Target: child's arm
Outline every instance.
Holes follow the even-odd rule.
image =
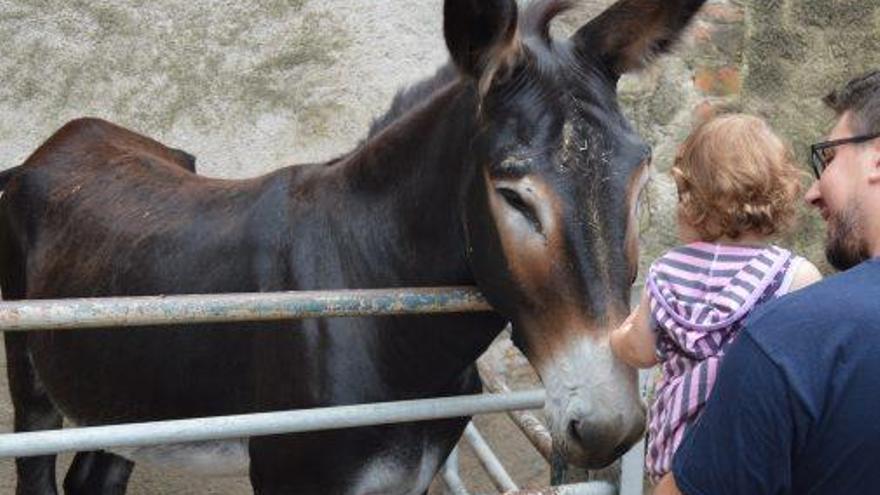
[[[656,334],[651,326],[650,304],[647,291],[644,291],[638,306],[624,322],[621,326],[612,331],[610,338],[610,344],[613,352],[623,361],[631,366],[639,368],[649,368],[659,363],[656,354]]]
[[[818,269],[808,260],[805,259],[797,265],[789,288],[789,292],[795,291],[813,283],[821,280],[822,276]]]

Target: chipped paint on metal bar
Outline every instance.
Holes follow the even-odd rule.
[[[0,301],[0,331],[53,330],[94,328],[119,328],[137,326],[158,326],[199,323],[274,321],[311,318],[451,313],[492,311],[490,306],[475,287],[448,287],[444,288],[417,288],[286,292],[270,293],[189,295],[39,300]]]

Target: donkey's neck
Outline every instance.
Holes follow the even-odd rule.
[[[477,168],[470,160],[471,141],[477,130],[475,91],[466,83],[454,82],[437,92],[432,99],[415,108],[368,141],[347,159],[334,166],[342,176],[346,191],[360,205],[353,208],[362,222],[347,222],[362,230],[353,233],[363,243],[356,249],[374,259],[373,270],[391,270],[381,274],[372,271],[367,278],[373,283],[419,286],[474,285],[467,259],[467,247],[462,222],[463,195]],[[400,388],[422,391],[427,386],[436,392],[453,390],[469,380],[468,369],[505,323],[496,313],[483,313],[394,319],[380,323],[390,327],[381,332],[382,362],[392,363],[408,371],[389,373]]]
[[[342,162],[333,166],[341,176],[347,194],[356,204],[350,208],[363,218],[359,228],[370,227],[371,231],[363,233],[366,244],[361,247],[389,262],[400,283],[424,285],[465,284],[474,283],[467,265],[465,239],[461,223],[462,193],[473,172],[473,166],[469,162],[469,148],[476,124],[476,104],[469,87],[462,82],[453,82],[441,89],[429,100],[415,108],[369,140]]]

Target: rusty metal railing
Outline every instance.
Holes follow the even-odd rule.
[[[490,311],[490,306],[475,287],[445,287],[441,288],[414,288],[233,294],[187,295],[4,301],[0,303],[0,331],[59,330],[93,328],[118,328],[136,326],[158,326],[180,324],[285,320],[310,318],[452,313]]]
[[[273,412],[174,420],[4,434],[0,434],[0,457],[20,457],[124,447],[135,447],[289,433],[296,433],[457,417],[516,409],[542,408],[544,401],[544,390],[531,390],[502,394],[486,394],[355,405]]]

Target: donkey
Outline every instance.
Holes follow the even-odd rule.
[[[520,14],[515,0],[445,0],[444,33],[453,65],[398,97],[391,112],[376,122],[371,136],[350,153],[328,163],[288,167],[251,180],[216,180],[191,173],[192,162],[162,144],[98,119],[79,119],[62,126],[21,165],[0,175],[0,286],[6,299],[459,285],[476,284],[495,309],[491,312],[453,315],[315,319],[277,323],[179,325],[170,329],[88,330],[5,335],[16,432],[60,428],[63,418],[77,425],[99,425],[477,393],[481,389],[474,362],[509,320],[515,340],[537,370],[547,390],[546,413],[556,448],[570,462],[593,468],[608,465],[643,434],[645,413],[637,392],[635,371],[616,361],[608,347],[608,331],[624,319],[638,258],[635,212],[650,166],[650,151],[621,114],[615,95],[618,77],[670,48],[704,0],[620,0],[568,39],[553,39],[548,25],[567,5],[555,0],[533,2]],[[67,494],[123,493],[136,460],[212,474],[247,473],[256,494],[423,493],[464,428],[467,417],[445,420],[183,445],[78,454],[63,481]],[[55,494],[54,455],[17,459],[18,494]]]

